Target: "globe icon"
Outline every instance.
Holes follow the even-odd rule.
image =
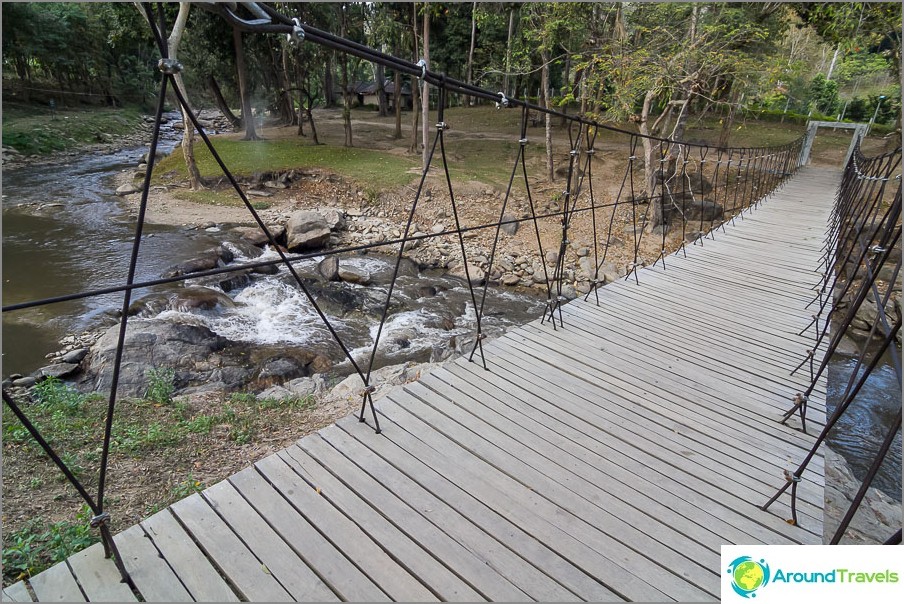
[[[735,584],[745,591],[750,592],[754,591],[764,583],[765,577],[764,571],[760,564],[752,560],[748,560],[737,565],[734,570],[733,577]]]

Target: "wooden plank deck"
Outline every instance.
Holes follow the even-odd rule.
[[[791,526],[787,496],[765,513],[759,509],[808,451],[814,438],[777,422],[796,392],[807,388],[806,370],[788,376],[812,344],[812,333],[797,335],[808,323],[826,224],[839,173],[806,168],[769,201],[703,243],[666,259],[666,265],[640,271],[640,287],[631,278],[599,290],[600,303],[576,301],[564,306],[564,329],[533,322],[485,345],[490,371],[459,359],[378,401],[382,435],[348,417],[119,534],[116,539],[142,598],[149,600],[387,601],[574,600],[711,601],[719,598],[719,545],[737,543],[803,544],[822,543],[823,458],[816,458],[800,487],[799,526]],[[133,595],[116,581],[112,565],[96,546],[30,580],[31,594],[21,582],[2,591],[5,600],[125,600]],[[812,435],[825,421],[825,383],[811,397],[808,418]]]

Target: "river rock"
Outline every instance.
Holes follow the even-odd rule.
[[[369,285],[371,282],[371,274],[364,270],[356,267],[344,266],[340,264],[338,268],[338,276],[341,281],[362,285]]]
[[[901,503],[893,500],[880,490],[869,488],[861,505],[844,536],[842,544],[881,544],[901,526]],[[843,457],[824,445],[825,463],[825,509],[824,538],[826,542],[833,536],[861,483],[854,476],[849,466]]]
[[[293,213],[286,226],[287,234],[287,246],[290,251],[300,251],[320,248],[329,241],[330,229],[323,217],[317,212],[305,210]]]
[[[129,308],[129,316],[152,317],[166,310],[173,310],[181,312],[189,312],[193,310],[215,310],[234,307],[235,304],[231,298],[223,293],[211,288],[199,286],[191,286],[178,289],[174,291],[150,294],[132,303]]]
[[[45,378],[49,377],[60,378],[66,377],[71,375],[79,369],[79,365],[76,363],[58,363],[40,368],[36,373]]]
[[[18,388],[29,388],[37,384],[38,380],[35,376],[26,376],[25,377],[21,377],[12,380],[12,386]]]
[[[278,400],[280,401],[293,398],[297,396],[295,393],[285,387],[276,385],[268,388],[255,396],[258,401],[271,400]]]
[[[223,371],[222,353],[230,346],[231,341],[217,335],[205,327],[154,320],[130,322],[126,332],[119,384],[119,394],[123,396],[144,396],[148,386],[147,374],[153,369],[173,369],[176,373],[176,387],[182,387],[219,382],[227,387],[240,388],[250,379],[251,369],[234,367],[229,371]],[[120,327],[116,325],[106,331],[92,348],[83,362],[83,376],[78,383],[91,390],[108,391],[111,383],[114,360]]]
[[[302,397],[315,396],[321,394],[327,389],[328,385],[325,378],[320,374],[314,374],[312,376],[297,378],[285,383],[284,387],[291,391],[295,396]]]
[[[72,363],[77,364],[81,362],[89,352],[89,348],[80,348],[71,351],[65,354],[61,358],[62,363]]]
[[[317,213],[321,215],[329,228],[332,230],[340,230],[345,227],[346,219],[346,215],[345,211],[339,208],[332,207],[330,208],[321,208],[317,210]]]
[[[132,183],[125,183],[117,188],[115,191],[115,195],[120,196],[125,196],[131,194],[140,192],[141,188]]]
[[[517,285],[520,281],[520,277],[516,275],[512,274],[508,274],[502,277],[502,281],[503,285],[509,286],[513,286]]]
[[[486,275],[484,270],[475,264],[468,263],[467,268],[467,275],[465,271],[465,265],[459,262],[458,262],[448,270],[448,275],[467,281],[470,277],[470,284],[478,286],[483,285],[486,279]]]
[[[322,277],[328,281],[340,281],[339,268],[339,257],[334,255],[326,258],[318,264],[318,271]]]
[[[172,267],[163,273],[161,277],[168,278],[181,276],[212,269],[221,266],[222,260],[219,254],[214,251],[210,251],[204,255],[181,263]]]
[[[504,214],[501,221],[502,222],[507,224],[501,224],[500,228],[501,232],[509,236],[514,236],[518,231],[520,223],[518,222],[512,222],[517,220],[516,216],[509,214]]]
[[[234,230],[244,241],[248,242],[257,247],[261,247],[270,243],[268,238],[262,229],[257,225],[252,227],[242,227]],[[278,244],[285,244],[286,226],[273,224],[271,225],[266,225],[275,240]]]
[[[269,359],[262,364],[256,379],[260,385],[268,385],[281,384],[289,380],[304,376],[308,374],[307,366],[311,361],[310,357],[306,358],[299,358],[295,356],[284,356]]]

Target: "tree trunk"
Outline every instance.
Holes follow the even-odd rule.
[[[295,104],[295,100],[292,94],[289,90],[290,86],[289,70],[288,65],[289,61],[287,45],[283,44],[281,50],[281,66],[282,70],[280,75],[282,80],[280,84],[284,100],[285,105],[284,109],[286,113],[287,121],[287,125],[299,125],[299,116],[300,108],[296,113]]]
[[[208,86],[212,93],[215,101],[219,109],[235,130],[239,130],[243,128],[243,124],[242,119],[234,114],[229,107],[216,80],[213,75],[209,75],[207,79]]]
[[[195,160],[193,147],[194,137],[194,128],[190,116],[190,108],[186,106],[181,107],[184,128],[181,146],[188,174],[191,189],[196,191],[202,188],[202,180]],[[175,60],[190,10],[191,4],[187,2],[181,2],[178,15],[167,42],[169,59]],[[176,73],[173,78],[175,84],[187,105],[188,96],[180,73]]]
[[[236,66],[238,78],[240,94],[242,101],[242,118],[245,129],[245,135],[243,140],[260,140],[255,128],[251,102],[251,95],[249,87],[248,77],[244,54],[243,46],[242,33],[239,29],[234,27],[233,30],[233,39],[236,56]]]
[[[341,66],[342,81],[341,82],[343,98],[343,109],[342,113],[345,138],[344,139],[344,147],[353,147],[353,137],[351,121],[351,102],[352,93],[350,89],[349,80],[348,57],[343,54]],[[345,3],[335,5],[339,14],[340,26],[340,37],[345,38],[347,34],[347,15]]]
[[[394,77],[394,89],[395,87],[394,98],[395,126],[394,139],[402,139],[401,116],[401,106],[402,100],[401,87],[402,85],[401,72],[396,69]]]
[[[334,52],[328,52],[324,68],[323,89],[323,94],[326,108],[332,108],[336,104],[334,92],[335,85],[334,84]]]
[[[422,164],[426,170],[429,142],[429,88],[426,79],[423,83],[421,98],[422,108]],[[430,27],[429,4],[425,4],[423,19],[423,56],[429,70],[430,62]]]
[[[418,129],[420,114],[418,107],[420,101],[419,84],[418,79],[412,75],[411,89],[412,93],[412,119],[411,140],[408,151],[413,154],[418,152],[419,129]]]
[[[472,5],[471,28],[471,35],[466,74],[466,84],[473,85],[473,74],[472,72],[476,38],[476,25],[477,3],[475,0]],[[475,101],[474,97],[469,96],[469,105],[473,106]]]
[[[545,115],[545,136],[546,158],[547,178],[548,182],[554,182],[554,167],[552,141],[552,116],[548,111]],[[549,50],[541,50],[541,57],[542,64],[541,71],[541,95],[543,100],[542,104],[546,109],[550,109],[550,99],[548,98],[549,80]]]
[[[385,72],[383,64],[378,63],[376,66],[376,80],[378,97],[379,111],[379,117],[388,117],[388,107],[387,109],[388,101],[385,86]]]
[[[503,78],[503,89],[507,97],[508,96],[512,96],[509,89],[511,67],[512,49],[512,44],[514,32],[515,18],[515,9],[513,6],[510,10],[506,48],[505,67],[505,72]]]
[[[418,78],[412,76],[411,84],[412,100],[412,125],[411,142],[409,148],[409,153],[417,153],[418,149],[418,127],[420,112],[418,108],[420,99]],[[416,2],[412,4],[413,53],[416,61],[419,50],[419,44]]]
[[[833,56],[827,71],[826,80],[831,80],[837,61],[840,50],[840,48],[836,46]]]
[[[319,140],[312,112],[314,101],[314,96],[309,91],[305,90],[305,95],[307,98],[305,109],[306,115],[311,129],[313,142],[316,146],[321,144]]]
[[[648,90],[644,98],[638,129],[641,136],[641,142],[643,147],[645,196],[651,198],[655,187],[655,173],[653,165],[653,145],[650,137],[650,129],[648,124],[650,109],[657,92],[653,90]],[[650,228],[654,228],[662,224],[662,208],[658,200],[650,199],[651,210]]]

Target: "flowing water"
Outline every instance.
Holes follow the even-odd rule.
[[[125,283],[135,226],[123,201],[113,195],[113,177],[122,170],[133,170],[146,148],[135,148],[77,158],[69,163],[8,170],[3,172],[3,305],[119,285]],[[228,339],[255,343],[332,349],[334,361],[343,357],[307,298],[288,278],[284,267],[273,276],[255,275],[250,284],[229,293],[236,304],[213,311],[166,309],[159,318],[202,324]],[[377,365],[436,357],[435,349],[454,346],[456,339],[473,332],[475,315],[468,290],[462,283],[442,275],[422,273],[401,278],[394,293],[391,314],[383,330]],[[113,322],[122,302],[122,294],[112,294],[3,314],[3,375],[29,373],[46,363],[45,355],[60,348],[59,340],[66,335]],[[357,361],[369,357],[395,259],[376,255],[343,257],[343,266],[371,274],[373,285],[365,287],[348,283],[333,283],[319,287],[318,300]],[[167,269],[225,241],[228,233],[147,225],[142,242],[136,281],[158,278]],[[484,322],[489,335],[497,335],[506,327],[536,319],[542,308],[536,297],[490,290]],[[173,149],[181,133],[165,129],[160,147],[167,152]],[[299,263],[297,269],[316,285],[316,260]],[[236,246],[236,263],[248,259]],[[152,292],[137,290],[132,300]]]
[[[887,434],[888,428],[901,407],[902,401],[895,370],[887,352],[858,395],[829,436],[827,444],[846,459],[857,479],[863,480],[876,454]],[[902,497],[902,436],[900,430],[872,485],[900,502]],[[836,354],[829,367],[827,405],[828,414],[832,413],[844,394],[851,374],[856,366],[856,358]]]

